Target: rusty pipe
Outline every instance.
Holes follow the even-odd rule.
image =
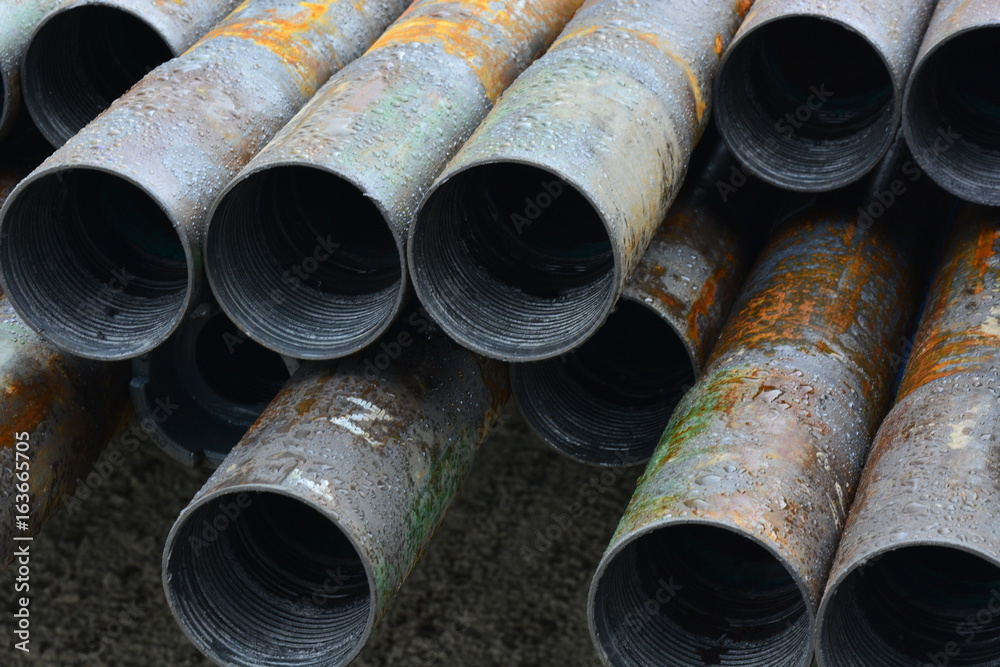
[[[904,101],[904,130],[917,160],[932,178],[946,190],[965,200],[992,206],[1000,205],[1000,98],[997,94],[1000,78],[993,65],[1000,56],[1000,4],[983,0],[940,0],[914,66]]]
[[[154,68],[185,51],[222,19],[238,4],[238,0],[189,0],[165,2],[161,0],[64,0],[55,4],[33,32],[24,55],[22,70],[22,85],[25,103],[37,127],[53,146],[60,147]]]
[[[856,208],[865,202],[838,192],[782,226],[763,251],[697,384],[681,401],[593,578],[588,604],[590,628],[598,652],[607,663],[617,665],[675,664],[810,665],[815,613],[866,450],[888,403],[893,372],[888,351],[905,334],[917,304],[916,259],[909,245],[917,222],[931,210],[909,211],[913,204],[897,203],[890,214],[866,223]],[[909,180],[910,202],[925,201]]]
[[[747,170],[773,185],[799,191],[826,191],[845,186],[869,173],[887,152],[895,138],[902,116],[902,99],[906,81],[935,4],[935,0],[901,0],[893,3],[876,0],[757,0],[727,52],[716,83],[716,121],[722,135]]]
[[[47,10],[54,4],[55,0],[5,0],[0,6],[0,139],[5,138],[21,118],[22,89],[21,84],[21,64],[31,31],[44,19]]]
[[[202,285],[201,247],[208,209],[229,181],[340,65],[360,55],[405,7],[405,0],[362,0],[358,2],[271,0],[248,0],[187,52],[153,71],[51,157],[15,190],[0,213],[0,277],[13,305],[29,325],[60,348],[83,357],[108,360],[138,357],[166,341],[197,302]]]
[[[419,210],[408,240],[408,261],[416,293],[435,320],[460,343],[487,356],[521,362],[549,359],[576,348],[595,332],[611,312],[680,187],[692,149],[707,123],[712,81],[722,52],[750,4],[750,0],[709,0],[693,3],[597,0],[582,7],[545,56],[531,65],[505,93],[495,108],[434,183]]]
[[[212,467],[219,465],[277,394],[299,364],[262,347],[239,330],[214,303],[207,302],[194,309],[184,324],[165,345],[132,361],[131,397],[137,416],[154,427],[146,431],[156,445],[182,464],[192,467],[204,463]]]
[[[697,152],[712,151],[701,174],[695,171],[661,225],[615,309],[596,334],[575,350],[559,358],[510,366],[512,391],[529,426],[555,449],[583,463],[599,465],[627,465],[645,463],[650,458],[679,400],[699,375],[746,277],[755,249],[750,237],[774,219],[766,204],[779,198],[776,192],[742,173],[722,144],[710,146],[703,141]]]
[[[821,665],[992,665],[1000,663],[1000,536],[996,508],[1000,506],[1000,477],[995,466],[1000,429],[1000,215],[996,210],[965,204],[956,220],[930,295],[895,404],[876,436],[819,612],[816,647]]]
[[[5,298],[0,297],[0,569],[11,563],[16,547],[29,543],[14,540],[36,535],[45,523],[74,491],[78,481],[90,468],[121,422],[126,399],[127,365],[93,362],[61,354],[24,325]]]
[[[501,92],[547,47],[583,0],[542,0],[487,2],[480,0],[417,0],[365,55],[337,74],[228,188],[214,209],[207,235],[205,257],[208,279],[221,306],[253,338],[273,350],[303,359],[331,359],[355,352],[379,338],[398,315],[409,291],[404,247],[418,204],[431,182],[486,115]],[[339,204],[332,216],[328,204],[332,197]]]
[[[384,340],[399,344],[402,352],[382,371],[358,354],[333,363],[305,363],[182,513],[168,536],[163,559],[163,579],[169,605],[183,630],[200,650],[220,665],[249,667],[264,664],[343,666],[357,655],[415,564],[456,493],[476,451],[507,400],[507,368],[459,348],[416,310],[388,331]]]

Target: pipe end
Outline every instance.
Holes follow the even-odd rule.
[[[349,664],[361,649],[374,626],[377,594],[369,566],[365,564],[356,545],[331,519],[304,501],[262,488],[235,488],[199,499],[183,512],[168,537],[163,560],[163,582],[170,608],[181,628],[198,648],[218,664],[233,667],[254,667],[261,664],[291,667],[326,667]]]
[[[191,245],[178,233],[170,216],[146,189],[118,175],[89,168],[60,168],[38,171],[18,186],[5,205],[0,222],[0,272],[7,295],[23,320],[51,343],[74,355],[104,361],[132,359],[156,348],[181,324],[192,297],[195,281]]]
[[[206,265],[211,286],[221,306],[248,335],[270,349],[298,359],[329,359],[347,356],[373,343],[392,323],[404,305],[406,290],[403,244],[379,207],[356,186],[329,171],[305,166],[279,166],[257,171],[241,179],[221,198],[211,218],[206,245]]]
[[[34,32],[22,61],[22,84],[25,102],[36,125],[48,141],[57,147],[63,145],[153,69],[174,56],[171,48],[156,29],[140,17],[117,7],[79,4],[50,14]]]
[[[555,174],[532,165],[504,162],[474,165],[441,182],[424,202],[410,236],[409,249],[411,276],[420,300],[443,329],[462,345],[481,354],[506,361],[527,362],[551,358],[574,349],[594,333],[609,314],[616,299],[620,271],[607,225],[583,192]]]
[[[610,664],[625,666],[666,665],[701,666],[727,664],[767,667],[808,665],[812,655],[811,634],[813,620],[804,584],[780,558],[751,537],[714,523],[674,523],[640,533],[613,547],[605,556],[593,580],[588,607],[591,634],[598,652]]]
[[[887,62],[875,46],[846,25],[815,16],[796,16],[770,21],[738,40],[729,50],[716,81],[716,122],[724,140],[744,167],[764,181],[789,190],[812,192],[835,190],[858,180],[876,166],[893,142],[900,120],[900,95]]]
[[[960,32],[941,43],[918,63],[913,72],[904,102],[905,109],[904,132],[915,158],[930,176],[946,190],[962,199],[989,206],[1000,206],[1000,74],[993,65],[1000,56],[1000,26]]]

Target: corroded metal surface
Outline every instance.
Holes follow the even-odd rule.
[[[54,0],[5,0],[0,6],[0,139],[4,138],[11,130],[18,118],[22,100],[20,77],[20,68],[23,55],[32,31],[43,18],[48,8],[54,4]]]
[[[416,208],[427,188],[492,107],[498,96],[549,44],[583,0],[418,0],[376,43],[366,55],[336,74],[227,189],[213,211],[206,243],[206,266],[212,287],[225,311],[252,337],[271,349],[299,358],[328,359],[349,354],[375,341],[397,317],[407,295],[408,281],[404,248]],[[303,271],[303,261],[314,262],[318,236],[337,249],[323,250],[313,272]],[[335,218],[326,214],[326,203],[331,196],[340,202]],[[357,254],[359,267],[353,271],[336,268]],[[303,215],[313,199],[318,216]],[[278,235],[300,242],[274,242]],[[360,287],[358,273],[370,274]],[[282,175],[295,173],[283,187]],[[295,186],[306,176],[309,185]]]
[[[18,544],[13,538],[35,535],[47,520],[73,492],[79,479],[97,458],[121,420],[126,397],[127,365],[87,361],[63,355],[44,342],[21,322],[5,298],[0,298],[0,567],[7,567]],[[17,524],[19,520],[25,522],[27,530]]]
[[[750,0],[702,0],[684,2],[597,0],[585,4],[549,50],[514,83],[432,187],[413,226],[408,246],[411,275],[417,292],[433,317],[461,344],[489,356],[514,361],[537,361],[574,349],[596,331],[612,309],[680,188],[690,154],[708,119],[711,85],[721,55],[750,5]],[[491,234],[513,248],[486,265],[474,254],[495,252]],[[500,207],[489,211],[489,200],[502,200]],[[528,269],[543,276],[539,282],[530,277]],[[542,290],[536,289],[540,281],[553,283]]]
[[[27,323],[58,347],[91,359],[121,359],[139,356],[166,340],[193,305],[202,283],[201,248],[207,211],[223,188],[333,72],[362,53],[405,7],[405,0],[368,0],[356,3],[248,0],[186,53],[156,69],[58,151],[17,188],[1,212],[0,269],[9,298]]]
[[[729,178],[735,164],[725,150],[722,160],[712,160],[705,171],[686,187],[658,229],[615,310],[595,336],[564,357],[525,364],[514,364],[511,369],[512,389],[524,415],[535,431],[557,450],[582,462],[600,465],[632,465],[648,461],[680,398],[700,373],[739,292],[750,265],[749,219],[760,214],[760,209],[736,212],[719,192],[720,177]],[[744,181],[742,187],[759,188]]]
[[[753,665],[809,665],[814,615],[870,440],[888,403],[892,372],[890,351],[907,330],[917,302],[914,263],[897,224],[863,222],[854,206],[833,197],[783,226],[764,251],[710,357],[702,378],[680,403],[644,475],[595,576],[590,595],[591,630],[600,655],[613,665],[663,664],[694,665],[726,663]],[[629,615],[642,614],[645,567],[660,567],[660,575],[688,588],[673,601],[656,606],[645,623],[628,623]]]
[[[904,131],[916,158],[929,175],[945,189],[965,200],[992,206],[1000,205],[1000,142],[997,138],[1000,127],[1000,111],[995,96],[997,87],[994,64],[999,56],[1000,5],[989,0],[940,0],[918,54],[904,99]]]
[[[876,436],[832,572],[820,613],[817,644],[821,665],[997,664],[1000,654],[995,641],[996,617],[993,599],[1000,581],[1000,483],[996,468],[997,444],[1000,432],[1000,216],[996,211],[967,204],[959,215],[934,284],[894,406]],[[920,572],[919,563],[937,548],[938,567],[911,578],[898,574]],[[984,564],[991,574],[979,579]],[[873,604],[874,590],[884,601]]]
[[[277,394],[299,363],[259,346],[237,328],[214,303],[207,302],[194,309],[184,324],[165,344],[148,354],[133,360],[130,390],[133,405],[140,420],[153,426],[146,431],[157,446],[184,465],[195,466],[203,463],[213,467],[219,465]]]
[[[746,170],[779,187],[803,191],[829,191],[858,180],[875,167],[893,143],[902,116],[902,98],[908,75],[935,5],[935,0],[901,0],[893,3],[876,0],[758,0],[726,53],[716,84],[716,125]]]
[[[181,515],[170,534],[164,553],[164,583],[171,609],[192,641],[218,664],[251,666],[260,664],[341,665],[353,659],[403,583],[456,494],[477,449],[501,411],[509,393],[506,367],[463,350],[430,324],[420,311],[411,311],[382,341],[399,352],[389,364],[358,355],[333,363],[305,363]],[[278,520],[311,543],[304,553],[295,551],[294,534],[283,542],[267,536],[266,543],[281,545],[281,554],[261,548],[250,537],[264,507],[280,499],[285,510]],[[203,520],[211,525],[228,504],[241,508],[211,536],[202,535]],[[303,515],[313,516],[308,530]]]
[[[236,7],[240,0],[46,0],[51,8],[32,34],[24,55],[22,70],[24,101],[37,127],[54,146],[62,145],[153,68],[186,50]]]

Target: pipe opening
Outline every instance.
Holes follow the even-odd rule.
[[[828,665],[874,664],[892,666],[948,665],[953,667],[1000,664],[1000,567],[973,554],[953,548],[934,546],[915,546],[894,550],[852,571],[837,588],[830,601],[820,641]]]
[[[202,651],[223,664],[245,667],[260,665],[309,666],[345,664],[357,653],[370,629],[371,586],[364,564],[350,540],[332,521],[300,500],[270,492],[248,492],[219,495],[194,510],[175,529],[166,558],[165,583],[173,610],[183,628]]]
[[[528,364],[517,364],[512,367],[512,383],[523,413],[535,429],[558,450],[577,460],[598,465],[638,464],[648,460],[654,451],[685,388],[694,382],[694,371],[689,353],[684,343],[670,325],[651,310],[636,302],[623,299],[604,325],[578,349],[562,357]]]
[[[140,188],[114,175],[90,169],[71,169],[37,177],[12,199],[3,223],[6,237],[0,245],[0,263],[11,298],[27,321],[58,346],[80,356],[102,359],[123,359],[138,356],[166,339],[184,314],[189,282],[189,269],[182,241],[165,212]]]
[[[915,154],[942,185],[962,198],[989,205],[1000,205],[1000,74],[993,65],[1000,56],[1000,28],[986,28],[959,34],[942,45],[927,58],[914,74],[907,100],[908,127]]]
[[[628,543],[610,561],[596,584],[592,613],[596,640],[614,665],[704,665],[735,664],[765,667],[803,664],[811,654],[810,619],[802,589],[783,563],[759,544],[726,529],[706,525],[682,524],[655,530]]]
[[[196,465],[204,456],[217,465],[241,439],[290,377],[290,372],[280,355],[264,348],[241,333],[225,315],[219,312],[209,316],[200,316],[199,308],[180,332],[150,354],[147,362],[135,365],[135,376],[142,379],[138,386],[133,385],[133,394],[140,405],[140,415],[151,417],[165,437],[156,438],[161,447],[184,463]]]
[[[136,16],[116,8],[104,6],[79,6],[58,13],[41,26],[31,41],[23,61],[23,86],[26,102],[37,126],[53,145],[60,147],[154,68],[173,57],[171,49],[151,26]]]
[[[568,350],[587,337],[598,325],[613,303],[615,261],[611,241],[600,216],[580,191],[547,171],[521,164],[500,163],[477,166],[454,175],[424,203],[412,241],[413,273],[424,303],[439,322],[470,347],[494,356],[524,361],[546,358]]]
[[[873,168],[893,141],[899,115],[892,76],[880,54],[861,35],[837,23],[814,17],[795,17],[767,23],[740,42],[727,57],[718,82],[718,125],[730,147],[747,167],[771,183],[796,190],[830,190],[858,179]]]
[[[390,228],[376,204],[352,184],[328,172],[308,167],[279,167],[257,172],[239,182],[221,201],[210,225],[206,260],[218,299],[244,330],[270,348],[297,358],[332,358],[347,355],[374,341],[393,320],[403,303],[402,253]]]

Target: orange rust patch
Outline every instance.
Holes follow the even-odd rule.
[[[491,100],[496,101],[519,73],[516,55],[520,44],[538,42],[542,50],[580,6],[582,0],[534,0],[518,5],[487,0],[426,0],[413,4],[371,47],[370,52],[398,44],[413,43],[437,43],[450,55],[459,57],[472,68]]]
[[[717,34],[716,36],[714,49],[717,56],[721,58],[723,56],[724,48],[724,42],[723,38],[721,34]]]
[[[741,18],[745,18],[754,3],[754,0],[737,0],[735,7],[738,14]]]
[[[41,424],[47,415],[51,406],[58,399],[47,386],[38,386],[10,385],[5,388],[2,398],[4,405],[4,416],[3,423],[0,427],[0,448],[13,446],[16,441],[16,434],[26,432],[31,433]]]
[[[716,301],[716,294],[720,283],[729,271],[729,266],[722,266],[715,271],[702,287],[693,305],[688,318],[688,338],[698,346],[699,354],[702,358],[698,361],[703,361],[706,351],[702,345],[702,339],[699,333],[699,316],[707,322],[712,322],[711,310]]]
[[[297,73],[300,79],[299,86],[303,93],[311,96],[320,84],[319,73],[324,69],[323,64],[313,52],[309,38],[312,34],[335,30],[336,26],[328,25],[327,11],[339,0],[318,0],[314,2],[298,2],[301,10],[286,18],[279,16],[278,9],[268,9],[261,13],[243,17],[237,15],[247,9],[249,3],[245,2],[231,14],[231,19],[219,25],[193,46],[192,50],[211,40],[228,37],[252,42],[269,50]],[[343,64],[337,60],[336,64],[339,68]]]

